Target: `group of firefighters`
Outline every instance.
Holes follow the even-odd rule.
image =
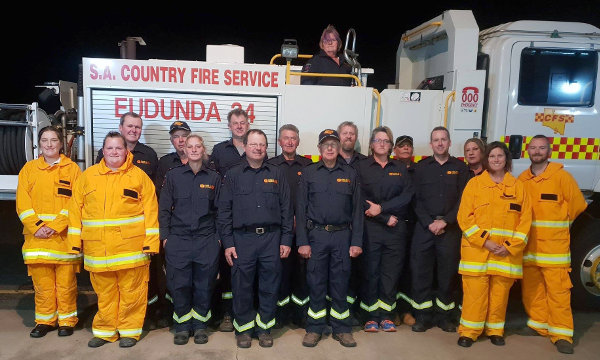
[[[120,347],[134,346],[141,336],[144,320],[162,320],[171,305],[175,344],[186,344],[191,336],[198,345],[208,341],[207,326],[214,308],[220,317],[220,331],[235,331],[238,347],[249,348],[254,334],[262,347],[272,346],[271,328],[291,318],[306,329],[303,346],[316,347],[328,323],[335,339],[345,346],[357,346],[351,334],[352,318],[361,318],[366,332],[395,332],[394,315],[404,300],[412,306],[412,331],[423,332],[435,325],[448,332],[456,332],[455,303],[462,296],[458,345],[468,348],[483,333],[496,345],[504,345],[504,321],[509,292],[516,279],[522,279],[523,303],[529,319],[521,334],[548,336],[561,353],[572,353],[573,322],[570,305],[570,278],[569,225],[587,206],[574,178],[559,164],[548,161],[552,149],[546,136],[534,136],[527,149],[532,166],[516,178],[511,175],[511,157],[504,143],[483,144],[478,138],[466,141],[464,162],[449,155],[450,135],[444,126],[432,129],[430,140],[433,155],[413,164],[411,136],[394,137],[387,127],[374,128],[369,141],[370,157],[355,151],[357,127],[348,121],[319,133],[320,160],[315,163],[295,153],[300,140],[297,127],[290,124],[280,127],[278,141],[283,154],[267,159],[267,138],[263,130],[251,129],[246,112],[236,108],[227,115],[232,138],[216,145],[209,157],[202,139],[180,120],[171,124],[170,135],[175,151],[158,160],[153,149],[141,143],[142,118],[129,112],[120,119],[119,132],[107,133],[97,163],[81,173],[78,166],[62,153],[62,132],[50,126],[39,131],[40,157],[25,164],[19,175],[16,206],[25,238],[23,256],[35,288],[35,327],[29,335],[40,338],[58,327],[58,336],[70,336],[77,321],[77,274],[82,260],[98,298],[98,311],[93,320],[90,348],[120,339]],[[462,274],[462,292],[457,292],[458,273]]]

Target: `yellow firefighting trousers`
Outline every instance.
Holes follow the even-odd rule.
[[[114,343],[120,337],[128,337],[139,340],[142,332],[147,303],[147,299],[149,272],[149,266],[145,265],[128,269],[102,272],[90,272],[90,279],[93,287],[98,296],[98,311],[93,320],[92,329],[94,336]]]
[[[471,276],[462,274],[463,290],[463,296],[462,313],[460,321],[459,330],[460,336],[464,336],[475,340],[483,333],[484,329],[487,336],[495,335],[503,337],[506,311],[510,289],[514,283],[515,279],[502,276],[493,275],[479,276]]]
[[[77,285],[76,274],[80,268],[80,264],[28,264],[28,274],[32,277],[35,293],[35,323],[56,326],[57,322],[59,326],[74,326],[78,323],[77,312]]]
[[[573,320],[571,308],[571,292],[572,284],[569,277],[569,268],[559,267],[551,267],[523,266],[522,294],[524,307],[529,317],[527,324],[529,327],[535,330],[541,335],[550,337],[553,343],[561,339],[565,340],[572,343],[573,329]]]

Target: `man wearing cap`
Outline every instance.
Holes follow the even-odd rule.
[[[396,325],[403,323],[410,326],[415,325],[415,319],[412,313],[412,305],[413,301],[411,296],[410,269],[410,256],[407,256],[398,284],[398,292],[396,295],[397,299],[402,299],[403,301],[398,303],[397,311],[399,315],[398,321],[395,321]],[[406,135],[402,135],[397,138],[393,149],[394,153],[394,158],[406,166],[408,171],[409,176],[412,180],[414,173],[415,164],[412,159],[413,155],[413,137]],[[412,205],[410,206],[405,220],[407,232],[407,243],[406,254],[410,254],[410,247],[416,219]]]
[[[251,334],[256,333],[261,347],[270,347],[274,343],[269,331],[275,325],[278,291],[281,278],[281,258],[288,257],[291,249],[293,226],[293,215],[289,187],[284,173],[279,167],[266,162],[267,137],[262,130],[252,129],[246,133],[243,139],[246,155],[243,161],[229,170],[225,175],[218,201],[217,226],[225,251],[225,257],[232,270],[233,307],[237,346],[241,348],[251,347]],[[258,311],[254,310],[254,289],[256,276],[258,280]]]
[[[125,137],[127,145],[127,149],[133,156],[133,164],[142,169],[153,181],[157,170],[158,160],[156,152],[150,147],[140,142],[139,141],[142,131],[142,126],[143,124],[141,116],[134,112],[127,112],[120,117],[119,132]],[[96,159],[96,163],[100,162],[104,156],[103,155],[102,149],[100,149]]]
[[[234,166],[242,162],[245,157],[245,153],[243,139],[249,128],[248,116],[246,112],[240,108],[235,108],[229,112],[227,116],[228,124],[232,137],[228,140],[219,143],[214,146],[209,161],[209,167],[216,171],[223,177],[228,170]],[[220,293],[221,299],[220,303],[222,320],[219,326],[219,330],[225,332],[230,332],[234,330],[232,319],[232,302],[231,279],[231,267],[228,265],[222,251],[219,264],[219,279],[217,283],[217,293]]]
[[[349,306],[347,299],[348,285],[350,274],[350,259],[359,256],[362,251],[363,217],[360,188],[355,170],[338,157],[340,148],[340,138],[336,130],[327,129],[320,133],[318,147],[322,158],[319,162],[304,167],[298,189],[296,215],[296,237],[299,255],[307,259],[307,281],[309,289],[309,305],[306,330],[302,345],[309,347],[316,346],[325,327],[327,311],[326,295],[331,296],[330,319],[334,339],[338,340],[343,346],[352,347],[356,345],[351,333]]]
[[[414,332],[424,332],[433,325],[433,310],[437,313],[437,326],[447,332],[456,332],[456,325],[451,315],[455,305],[453,293],[457,285],[457,277],[460,254],[461,231],[457,223],[457,215],[461,197],[469,177],[468,169],[464,162],[449,155],[451,143],[449,132],[445,127],[439,126],[433,129],[430,135],[430,145],[434,154],[416,164],[413,180],[415,187],[415,211],[417,219],[411,244],[411,265],[413,306],[416,310],[416,323],[411,327]]]
[[[292,251],[289,257],[282,260],[282,276],[277,305],[278,305],[278,311],[276,327],[281,327],[288,319],[292,313],[291,305],[295,304],[299,307],[294,307],[293,317],[297,324],[302,326],[305,319],[306,311],[306,306],[308,302],[308,289],[306,283],[306,260],[298,256],[296,252]],[[297,189],[301,174],[302,169],[306,166],[312,163],[312,160],[297,154],[296,151],[300,141],[298,128],[292,124],[286,124],[280,127],[278,141],[282,151],[281,154],[268,160],[269,163],[279,166],[284,172],[288,183],[290,187],[291,199],[295,210]]]
[[[187,163],[187,158],[184,149],[186,140],[191,131],[189,125],[184,121],[175,121],[170,126],[169,132],[170,136],[170,141],[175,151],[172,152],[163,156],[159,159],[157,172],[155,178],[155,184],[157,192],[157,196],[160,196],[160,192],[164,183],[167,172],[171,169]]]

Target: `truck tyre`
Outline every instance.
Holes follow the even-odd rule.
[[[588,212],[583,212],[572,225],[571,234],[571,279],[573,284],[571,301],[573,309],[582,310],[600,309],[600,219],[591,216]]]

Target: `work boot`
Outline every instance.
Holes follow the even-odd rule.
[[[30,333],[30,337],[36,338],[40,338],[45,336],[49,331],[53,331],[57,328],[54,326],[43,324],[37,324],[32,330]]]
[[[412,315],[412,314],[408,312],[406,313],[401,315],[402,323],[407,324],[405,325],[411,326],[415,324],[416,320]]]
[[[468,337],[463,336],[459,337],[457,344],[462,347],[471,347],[474,341],[470,338]]]
[[[97,337],[93,337],[88,343],[88,347],[92,348],[96,348],[101,346],[109,342],[109,341]]]
[[[129,337],[122,337],[119,342],[119,347],[123,348],[127,348],[135,346],[137,342],[137,340],[133,338]]]
[[[208,335],[206,330],[204,329],[196,329],[194,333],[194,342],[197,344],[204,344],[208,342]]]
[[[236,337],[237,346],[240,348],[250,348],[251,346],[251,336],[247,334],[237,334]]]
[[[71,336],[73,333],[73,327],[69,326],[60,326],[58,329],[58,336]]]
[[[316,333],[312,332],[307,332],[304,337],[302,343],[303,346],[308,347],[315,347],[321,338],[321,334]]]
[[[227,315],[224,315],[223,319],[220,325],[219,326],[219,331],[224,332],[231,332],[235,329],[234,328],[231,315],[225,314]]]
[[[444,318],[439,321],[437,326],[445,332],[452,332],[450,333],[456,332],[456,326],[454,322],[453,322],[448,318]]]
[[[351,333],[340,333],[336,334],[333,334],[333,338],[338,341],[345,347],[354,347],[357,345]]]
[[[272,347],[273,345],[273,339],[271,335],[267,333],[260,333],[259,335],[258,333],[259,345],[262,347]]]
[[[431,328],[432,327],[431,323],[426,321],[417,319],[415,323],[415,324],[412,325],[412,331],[415,332],[424,332]]]
[[[574,349],[572,344],[566,340],[560,339],[555,342],[555,346],[557,347],[558,352],[565,354],[572,354],[574,353]]]
[[[498,346],[504,346],[505,344],[505,340],[503,336],[494,335],[490,335],[489,338],[492,344]]]
[[[177,345],[184,345],[188,343],[190,334],[189,335],[189,331],[178,331],[180,332],[176,332],[174,336],[174,344]]]

